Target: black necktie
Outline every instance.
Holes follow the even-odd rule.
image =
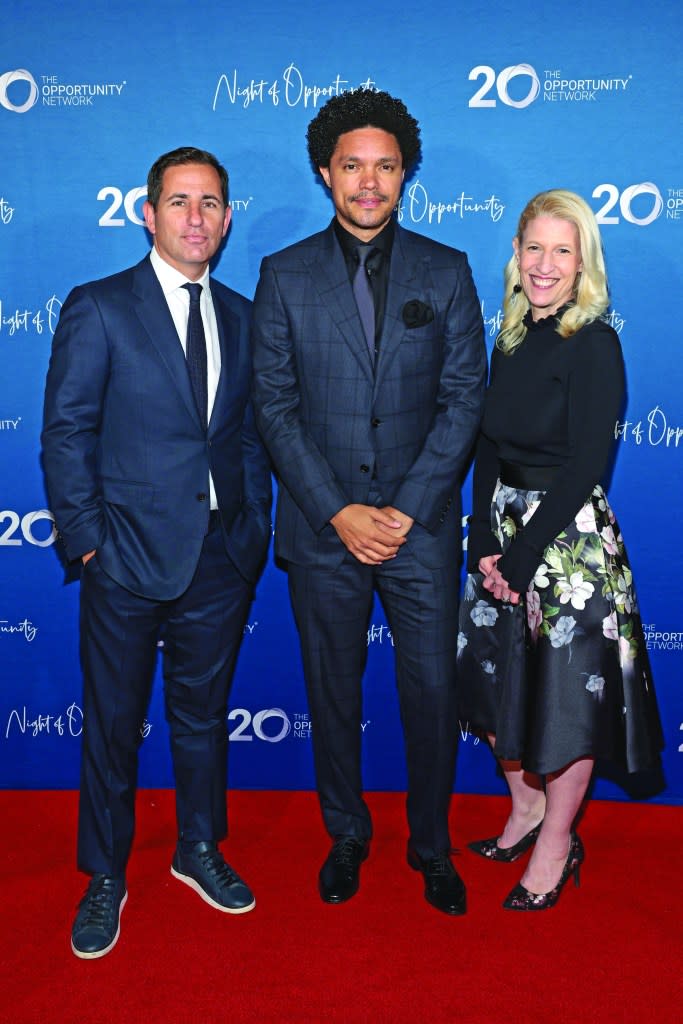
[[[353,280],[353,291],[371,358],[374,364],[375,352],[375,312],[374,301],[366,267],[369,256],[375,251],[372,246],[361,244],[356,249],[359,264]]]
[[[207,373],[207,354],[206,341],[200,307],[200,298],[202,290],[202,285],[195,283],[187,283],[182,286],[189,292],[190,302],[186,341],[186,358],[189,375],[202,426],[207,429],[208,392]]]

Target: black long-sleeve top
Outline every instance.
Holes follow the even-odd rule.
[[[491,502],[502,461],[525,467],[559,466],[535,513],[498,562],[499,571],[514,591],[525,592],[541,561],[544,549],[573,520],[604,473],[616,422],[623,399],[625,384],[621,347],[616,332],[603,321],[592,321],[568,339],[557,334],[555,316],[534,322],[527,313],[525,341],[509,356],[494,348],[481,433],[477,447],[474,475],[473,512],[469,527],[468,569],[475,572],[480,558],[501,552],[501,546],[491,530]]]

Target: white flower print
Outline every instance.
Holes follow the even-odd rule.
[[[614,555],[618,553],[618,547],[612,526],[605,526],[600,532],[605,549],[609,554]]]
[[[495,501],[497,508],[500,513],[504,512],[505,507],[508,502],[516,497],[516,489],[500,484],[495,493]]]
[[[522,525],[526,525],[533,515],[537,508],[540,502],[540,492],[534,491],[529,491],[527,494],[526,499],[528,503],[527,508],[522,517]]]
[[[602,632],[605,637],[612,640],[618,640],[618,625],[615,611],[613,611],[602,620]]]
[[[557,621],[556,625],[550,629],[549,636],[551,644],[554,648],[559,648],[571,644],[574,636],[574,630],[577,624],[575,619],[571,616],[560,616]]]
[[[632,594],[630,586],[623,575],[619,575],[616,580],[618,591],[613,594],[615,604],[619,609],[629,613],[632,611]]]
[[[498,618],[498,611],[484,600],[479,600],[471,611],[470,616],[476,627],[487,626],[493,626]]]
[[[596,528],[595,516],[591,505],[585,505],[580,510],[575,517],[575,524],[580,533],[594,533]]]
[[[596,695],[598,699],[602,699],[605,683],[605,679],[601,676],[593,674],[589,676],[586,685],[586,690]]]
[[[623,670],[628,663],[633,660],[634,656],[629,640],[622,636],[620,636],[618,641],[619,649],[619,660]]]
[[[533,586],[541,589],[549,585],[549,579],[548,575],[549,567],[544,563],[541,564],[536,571],[533,581]]]
[[[586,601],[590,599],[594,591],[594,584],[584,580],[581,572],[574,572],[568,580],[564,577],[558,580],[557,585],[560,595],[559,599],[561,604],[565,604],[571,602],[572,607],[578,610],[584,610]]]
[[[541,608],[540,596],[532,587],[527,591],[526,600],[526,605],[527,621],[532,638],[536,640],[538,636],[540,626],[543,619]]]
[[[481,689],[491,699],[504,682],[506,670],[503,658],[520,625],[533,660],[538,655],[539,663],[552,662],[558,685],[557,699],[566,704],[569,715],[601,718],[607,711],[618,718],[623,704],[629,702],[629,715],[633,715],[630,692],[635,694],[633,707],[637,709],[651,685],[645,644],[637,610],[636,593],[618,523],[600,488],[580,507],[535,559],[533,578],[525,591],[523,608],[495,600],[483,587],[481,576],[475,573],[475,589],[466,582],[461,627],[455,626],[460,668],[467,662],[478,678]],[[539,496],[525,489],[508,488],[498,485],[492,511],[492,527],[503,550],[527,533],[530,507]],[[522,626],[504,615],[522,615]]]
[[[475,597],[476,591],[476,583],[472,575],[473,574],[468,574],[466,578],[464,589],[463,598],[465,600],[471,600]]]

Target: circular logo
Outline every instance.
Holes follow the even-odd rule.
[[[20,114],[25,112],[32,108],[37,101],[39,92],[38,87],[33,77],[30,72],[24,69],[17,69],[0,75],[0,105],[9,110]],[[29,86],[29,94],[27,100],[21,104],[15,104],[11,102],[7,94],[9,86],[16,82],[26,82]]]
[[[497,89],[502,101],[509,106],[517,108],[523,108],[535,101],[540,91],[540,83],[534,68],[527,63],[523,63],[505,68],[498,76]],[[508,87],[510,80],[519,76],[526,76],[532,81],[527,96],[519,100],[514,100],[509,96]]]

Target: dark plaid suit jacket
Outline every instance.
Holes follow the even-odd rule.
[[[467,259],[463,253],[397,226],[391,257],[385,315],[376,366],[372,366],[341,249],[332,226],[264,260],[253,306],[254,398],[258,425],[277,471],[279,485],[276,530],[276,556],[300,565],[333,567],[341,563],[346,550],[328,520],[349,503],[366,503],[372,487],[382,499],[415,520],[406,544],[423,564],[433,567],[457,563],[460,555],[460,483],[480,421],[486,369],[481,311]]]

